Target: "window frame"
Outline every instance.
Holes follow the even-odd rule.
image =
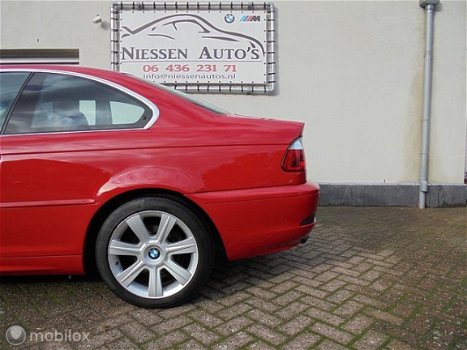
[[[26,135],[45,135],[71,133],[109,132],[139,130],[145,130],[151,128],[158,118],[160,113],[159,110],[155,104],[145,97],[133,91],[126,87],[114,82],[98,77],[84,73],[55,69],[47,69],[9,68],[1,68],[0,73],[7,72],[29,73],[28,77],[18,93],[8,113],[1,130],[0,136],[5,137],[10,137]],[[82,78],[96,82],[117,90],[122,93],[126,94],[143,104],[150,110],[151,115],[147,122],[144,126],[133,127],[92,129],[82,130],[63,130],[39,132],[29,132],[10,134],[5,133],[8,124],[13,110],[15,109],[17,103],[27,84],[34,75],[36,73],[56,74]]]

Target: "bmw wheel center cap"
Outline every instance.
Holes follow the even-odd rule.
[[[160,255],[160,251],[156,248],[152,248],[148,250],[148,255],[151,259],[155,259],[154,260],[159,258],[161,254]]]

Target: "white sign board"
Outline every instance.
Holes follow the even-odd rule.
[[[268,3],[212,3],[120,2],[112,4],[112,66],[114,70],[129,73],[149,81],[165,84],[187,91],[210,92],[271,93],[274,88],[275,71],[274,32],[274,6]]]

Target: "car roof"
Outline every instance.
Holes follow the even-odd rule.
[[[109,78],[110,81],[114,77],[121,76],[119,73],[108,70],[96,68],[80,66],[76,65],[55,65],[33,64],[19,64],[17,65],[0,65],[0,70],[14,70],[37,71],[55,71],[72,72],[95,76],[103,78]]]

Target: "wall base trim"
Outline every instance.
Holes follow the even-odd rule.
[[[320,183],[321,192],[320,201],[320,206],[399,206],[418,207],[418,202],[419,186],[415,184],[356,184]],[[449,185],[437,184],[435,185],[429,185],[426,207],[444,207],[467,206],[467,185]]]

